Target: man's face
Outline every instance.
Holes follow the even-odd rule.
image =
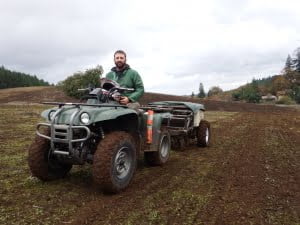
[[[124,54],[118,53],[116,55],[115,53],[114,59],[116,67],[121,68],[123,68],[126,62],[126,58]]]

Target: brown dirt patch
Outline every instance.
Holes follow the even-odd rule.
[[[33,105],[11,105],[1,104],[0,111],[0,187],[0,224],[7,224],[273,224],[300,224],[300,218],[300,115],[299,111],[273,106],[263,106],[251,104],[216,102],[206,101],[206,108],[216,110],[215,112],[207,111],[207,119],[211,122],[212,136],[212,147],[200,149],[193,146],[185,152],[172,152],[168,163],[162,167],[146,167],[140,157],[139,166],[132,183],[128,189],[118,195],[105,195],[93,186],[90,166],[75,167],[66,179],[45,183],[32,178],[27,165],[27,149],[34,137],[34,131],[40,112],[47,106]],[[52,87],[27,92],[21,90],[6,97],[0,91],[0,103],[14,102],[69,101],[55,92]],[[168,100],[188,100],[188,98],[162,95],[146,94],[141,102]],[[236,113],[217,111],[221,110],[238,112]]]
[[[275,105],[265,105],[250,103],[234,102],[230,102],[210,100],[203,100],[196,98],[186,97],[180,96],[168,95],[153,93],[145,93],[141,100],[141,104],[146,104],[153,101],[187,101],[204,104],[206,110],[211,111],[219,111],[242,112],[275,112],[292,111],[296,111],[296,109],[289,107],[279,107]]]
[[[209,100],[202,100],[195,98],[180,96],[162,94],[154,93],[145,93],[140,102],[143,106],[150,102],[157,101],[162,101],[166,100],[175,101],[187,101],[204,104],[207,111],[218,111],[241,112],[273,112],[294,111],[298,111],[294,108],[288,107],[279,107],[275,105],[264,105],[247,103],[233,102],[229,102]],[[51,87],[26,87],[20,88],[0,89],[0,103],[19,104],[28,104],[46,102],[78,102],[78,100],[67,96],[62,92],[59,88],[50,86]]]
[[[240,113],[230,120],[217,121],[217,127],[212,125],[214,137],[213,146],[207,149],[200,150],[193,148],[187,151],[173,154],[169,163],[163,167],[153,168],[139,167],[135,180],[128,190],[116,196],[100,196],[79,209],[76,217],[69,218],[76,224],[211,224],[296,224],[299,220],[300,209],[298,204],[300,200],[299,186],[300,118],[299,114],[273,113]]]
[[[3,103],[16,102],[20,104],[21,102],[30,103],[40,103],[46,101],[56,101],[71,102],[75,100],[65,95],[62,91],[55,87],[50,86],[48,87],[26,87],[18,88],[0,89],[0,103]]]

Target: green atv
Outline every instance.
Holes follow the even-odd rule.
[[[200,104],[185,102],[157,102],[151,103],[138,109],[133,109],[118,103],[122,93],[133,91],[133,89],[120,87],[116,82],[101,78],[101,88],[88,89],[89,93],[83,98],[84,103],[71,103],[47,102],[43,104],[56,105],[56,107],[43,111],[42,115],[47,122],[37,124],[36,138],[29,148],[28,162],[32,175],[44,181],[52,180],[64,177],[71,169],[73,165],[82,165],[86,163],[92,164],[93,178],[97,186],[106,192],[115,193],[119,192],[127,187],[131,181],[135,172],[139,153],[143,152],[145,160],[149,165],[164,165],[169,158],[171,145],[178,146],[180,142],[187,142],[187,140],[196,140],[199,147],[205,147],[209,145],[210,139],[210,124],[204,120],[204,107]]]

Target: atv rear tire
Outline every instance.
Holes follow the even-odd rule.
[[[197,130],[197,146],[200,147],[208,147],[210,143],[211,133],[210,128],[210,124],[209,122],[205,120],[201,120],[201,121]]]
[[[94,155],[93,164],[93,177],[96,184],[100,188],[107,193],[117,193],[125,189],[130,183],[133,177],[136,167],[137,160],[136,157],[136,149],[133,138],[130,134],[122,131],[115,131],[107,134],[105,138],[98,144],[97,149]]]
[[[171,141],[170,137],[169,132],[165,131],[162,131],[160,135],[159,142],[158,151],[152,152],[145,152],[144,154],[144,158],[146,163],[152,166],[156,166],[165,164],[169,158],[170,154],[171,145]]]
[[[43,181],[48,181],[58,179],[63,177],[71,170],[72,166],[73,165],[67,164],[63,164],[59,162],[54,159],[49,160],[48,156],[50,148],[50,141],[44,138],[37,136],[36,136],[35,140],[31,145],[29,148],[28,153],[28,162],[30,170],[33,176],[38,178]]]

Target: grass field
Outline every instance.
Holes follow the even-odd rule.
[[[31,176],[27,163],[27,150],[34,137],[35,127],[36,123],[41,120],[40,115],[41,111],[47,107],[39,105],[2,105],[0,111],[0,147],[2,155],[0,159],[0,184],[1,188],[0,193],[0,224],[52,224],[59,223],[67,218],[70,218],[78,209],[99,196],[106,197],[93,188],[90,188],[92,181],[89,165],[82,168],[78,166],[74,168],[69,176],[65,179],[46,183],[42,182]],[[226,112],[207,112],[208,120],[215,121],[234,115],[234,113]],[[137,175],[141,178],[146,174],[151,173],[153,168],[140,168]],[[187,193],[179,191],[174,193],[174,201],[183,197],[185,198]],[[156,220],[157,216],[155,210],[148,215],[150,220]],[[173,160],[179,160],[180,153],[173,152]],[[128,221],[131,220],[140,213],[136,212],[129,216]],[[150,201],[146,200],[149,204],[147,211],[152,211]],[[162,194],[158,191],[155,195]],[[155,168],[156,170],[162,168]]]
[[[31,176],[27,163],[27,150],[34,138],[35,126],[37,122],[41,121],[40,112],[47,107],[36,104],[28,105],[24,104],[0,104],[0,224],[296,224],[300,224],[300,190],[300,113],[292,111],[260,112],[240,112],[206,111],[206,119],[211,122],[213,138],[211,147],[200,149],[193,146],[182,152],[172,151],[171,157],[168,163],[162,167],[149,167],[144,165],[142,157],[139,159],[138,168],[133,181],[129,188],[117,195],[105,195],[94,187],[89,164],[83,167],[75,166],[66,178],[50,182],[42,182]]]

